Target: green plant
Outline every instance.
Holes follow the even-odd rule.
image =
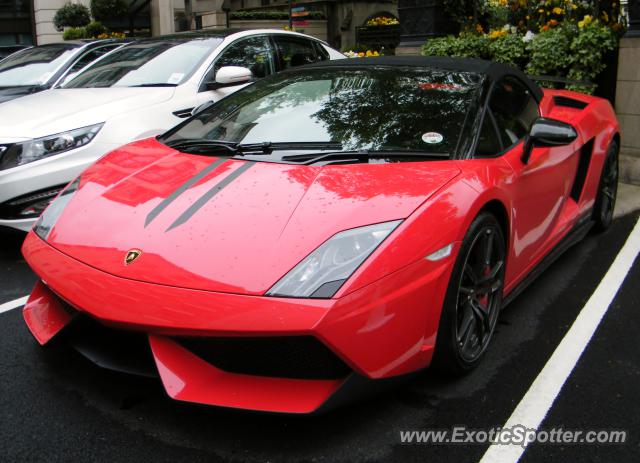
[[[59,9],[56,12],[53,19],[54,25],[58,30],[62,30],[65,27],[82,27],[87,25],[91,20],[88,8],[81,4],[67,3]]]
[[[423,55],[435,56],[474,57],[488,59],[490,56],[489,45],[490,47],[490,39],[483,35],[467,34],[462,34],[458,37],[450,36],[439,38],[430,39],[423,47],[422,51]]]
[[[107,29],[100,21],[94,21],[90,23],[85,27],[87,37],[96,38],[101,35],[106,33]]]
[[[489,50],[490,58],[495,61],[516,66],[522,68],[527,64],[529,57],[526,44],[523,35],[519,34],[508,34],[492,40],[489,44]]]
[[[571,54],[570,63],[570,67],[567,77],[572,80],[593,82],[606,66],[603,61],[603,57],[606,52],[616,49],[617,43],[617,38],[616,31],[598,21],[591,21],[580,27],[570,27],[572,34],[572,39],[569,47]],[[592,89],[577,85],[569,85],[570,89],[589,93]]]
[[[571,62],[570,51],[571,39],[565,28],[558,28],[545,31],[538,34],[532,39],[527,48],[530,54],[530,60],[526,67],[526,72],[535,75],[565,76]]]
[[[77,40],[87,38],[87,33],[85,27],[70,27],[64,31],[63,36],[63,40]]]
[[[100,21],[120,18],[128,15],[129,5],[126,0],[91,0],[90,6],[92,15],[96,21]]]

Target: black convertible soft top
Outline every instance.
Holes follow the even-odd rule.
[[[318,62],[303,67],[306,68],[330,67],[353,68],[360,68],[366,66],[416,67],[438,69],[462,72],[470,72],[485,75],[492,81],[496,81],[507,75],[515,76],[527,86],[536,100],[541,101],[543,94],[541,89],[518,68],[500,63],[480,59],[472,58],[439,57],[433,56],[382,56],[380,57],[355,58]]]

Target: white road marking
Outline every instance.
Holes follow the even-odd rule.
[[[24,297],[11,301],[1,304],[0,305],[0,313],[6,312],[17,308],[22,306],[26,304],[27,301],[29,296],[24,296]]]
[[[626,277],[640,251],[640,218],[604,277],[548,361],[503,427],[508,428],[520,425],[530,429],[538,429],[592,337]],[[502,445],[494,443],[488,449],[479,463],[516,463],[524,453],[526,445]]]

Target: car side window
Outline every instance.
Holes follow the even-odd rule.
[[[273,37],[276,45],[278,60],[278,70],[280,71],[302,65],[313,63],[320,60],[313,42],[309,40],[293,36],[277,35]]]
[[[488,109],[485,114],[478,141],[475,152],[477,157],[487,157],[494,156],[500,153],[503,149],[493,121],[491,111]]]
[[[220,55],[216,60],[214,65],[205,78],[205,82],[211,82],[215,80],[215,76],[219,69],[226,66],[238,66],[250,69],[255,78],[262,78],[274,73],[274,68],[271,47],[267,36],[254,36],[237,41],[228,46]]]
[[[533,122],[539,115],[538,104],[524,84],[515,77],[505,77],[494,86],[490,101],[490,107],[495,118],[501,140],[505,147],[510,147],[516,144],[527,135]]]
[[[96,48],[89,51],[82,56],[71,66],[69,70],[69,74],[77,72],[100,57],[118,47],[122,44],[115,44]]]
[[[330,55],[329,53],[321,43],[317,42],[314,41],[313,43],[316,49],[317,54],[318,58],[318,61],[325,61],[330,59]]]

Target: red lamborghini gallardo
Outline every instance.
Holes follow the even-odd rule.
[[[489,346],[500,310],[555,257],[593,228],[603,230],[610,226],[616,195],[620,134],[614,111],[606,100],[567,91],[542,90],[517,69],[477,59],[399,58],[358,59],[318,63],[263,79],[207,108],[160,137],[135,142],[110,153],[72,182],[44,213],[24,243],[23,255],[40,278],[24,310],[25,323],[42,345],[56,336],[102,367],[159,377],[170,397],[178,400],[261,411],[308,413],[326,409],[356,391],[380,385],[433,364],[459,374],[476,366]]]

